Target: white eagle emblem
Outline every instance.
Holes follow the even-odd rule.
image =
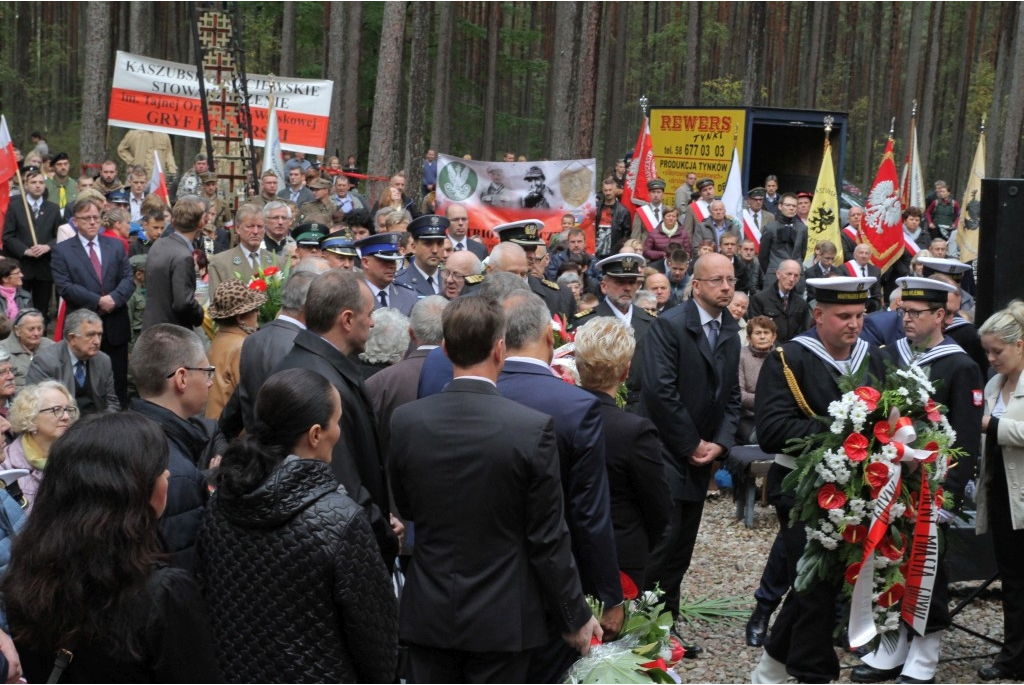
[[[902,210],[895,184],[889,180],[885,180],[878,183],[870,192],[867,200],[865,221],[867,226],[875,230],[876,234],[882,234],[887,226],[900,225]]]
[[[446,166],[448,174],[448,179],[444,185],[445,195],[458,201],[467,197],[472,193],[468,180],[470,171],[469,167],[459,163],[453,163]]]

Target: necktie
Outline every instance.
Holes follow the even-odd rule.
[[[755,225],[755,227],[759,229],[759,212],[753,214],[754,221]]]
[[[66,206],[67,202],[66,191],[65,187],[61,186],[59,189],[59,207],[63,210]]]
[[[102,267],[99,259],[96,253],[93,241],[89,241],[88,245],[90,262],[91,262],[97,277],[101,284],[103,280]]]
[[[866,269],[866,265],[862,265],[862,275],[863,277],[867,277]]]
[[[789,300],[789,296],[790,295],[786,294],[782,296],[782,305],[783,311],[788,313]]]
[[[437,290],[434,284],[434,281],[432,276],[428,276],[427,279],[427,283],[435,294],[437,293]]]
[[[84,386],[86,378],[86,372],[84,363],[81,361],[77,361],[74,366],[74,375],[78,386]]]
[[[653,210],[654,216],[656,221],[660,220],[660,207],[654,207]]]
[[[380,290],[378,294],[381,307],[385,308],[389,306],[388,305],[386,291]]]
[[[460,251],[466,248],[465,247],[461,242],[460,242],[456,244],[455,249],[456,251]]]
[[[251,252],[250,255],[250,260],[252,267],[254,271],[258,269],[260,264],[259,259],[259,252]]]
[[[718,338],[720,322],[716,320],[708,321],[708,330],[707,335],[710,349],[715,350]]]
[[[40,202],[33,204],[33,218],[38,218],[38,217],[40,210],[41,202]]]

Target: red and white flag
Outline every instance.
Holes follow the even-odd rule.
[[[164,174],[158,152],[154,149],[155,162],[151,178],[146,188],[146,194],[155,194],[163,199],[166,204],[170,204],[165,175]]]
[[[925,199],[924,186],[916,132],[916,119],[912,119],[910,133],[910,142],[901,179],[901,203],[904,209],[913,206],[925,210]]]
[[[722,197],[722,201],[725,205],[727,217],[739,222],[743,220],[744,193],[742,186],[742,178],[741,165],[737,147],[734,145],[730,167]]]
[[[884,273],[899,259],[903,252],[902,209],[900,199],[898,179],[893,157],[893,140],[891,135],[886,146],[882,161],[867,199],[864,217],[862,221],[862,232],[872,247],[872,263]]]
[[[647,185],[650,180],[658,178],[654,157],[648,118],[645,116],[633,153],[632,159],[627,171],[621,202],[633,214],[638,206],[644,205],[650,201],[649,191]]]
[[[2,225],[9,205],[10,189],[10,180],[15,176],[17,169],[17,162],[15,156],[13,143],[10,136],[5,117],[0,114],[0,225]]]

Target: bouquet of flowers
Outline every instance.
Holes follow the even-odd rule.
[[[284,280],[287,276],[287,271],[283,272],[276,266],[269,266],[257,270],[251,277],[246,286],[250,289],[265,292],[267,296],[266,302],[260,306],[258,320],[261,326],[275,319],[281,307],[281,293]],[[244,282],[245,278],[236,271],[234,276]]]
[[[941,484],[960,451],[951,447],[957,438],[944,414],[945,408],[933,401],[934,387],[926,371],[914,364],[904,370],[889,366],[882,388],[858,386],[852,376],[841,379],[842,397],[829,405],[829,431],[792,440],[790,452],[797,454],[796,467],[787,477],[783,485],[797,494],[792,516],[806,525],[807,544],[797,566],[796,590],[801,591],[820,581],[832,582],[841,577],[848,601],[850,645],[877,644],[877,637],[898,628],[901,619],[924,632],[938,549],[936,520],[944,502]]]

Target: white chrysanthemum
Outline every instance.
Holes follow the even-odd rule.
[[[909,395],[909,391],[906,387],[902,386],[900,386],[900,387],[896,389],[897,394],[901,396],[902,397],[908,397]]]
[[[900,518],[906,512],[906,507],[903,503],[896,501],[891,505],[890,514],[893,520]]]

